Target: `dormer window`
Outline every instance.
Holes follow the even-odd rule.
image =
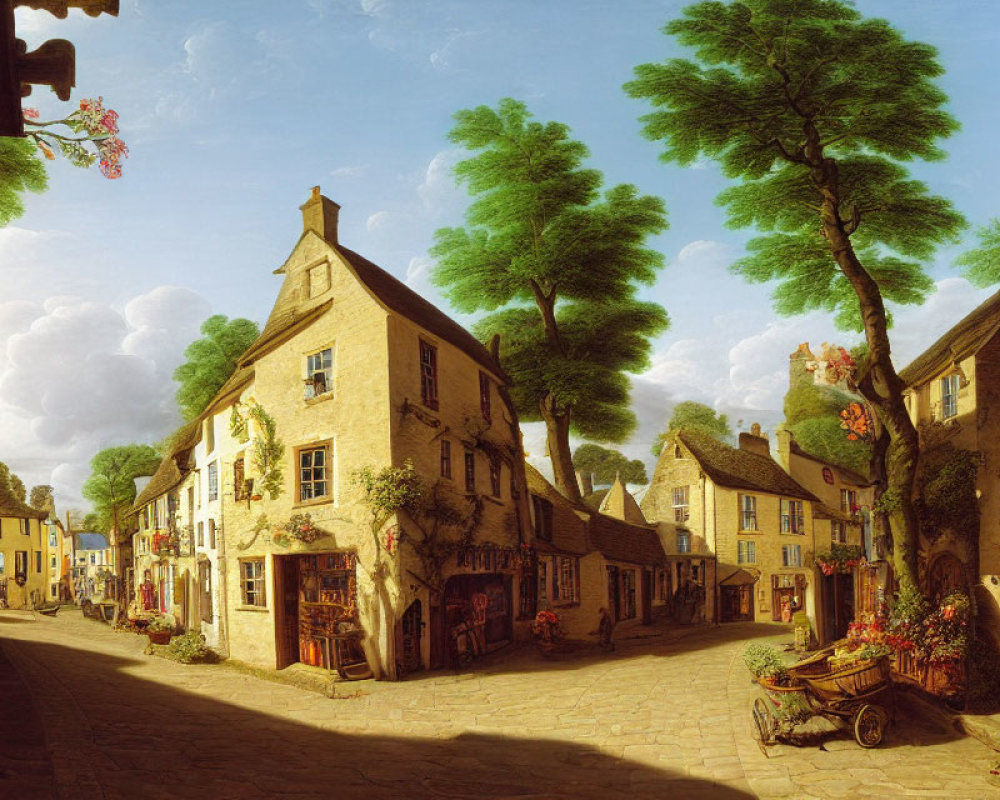
[[[328,394],[333,391],[332,357],[332,348],[327,348],[307,356],[306,361],[305,395],[306,399]]]
[[[952,374],[941,379],[941,415],[942,419],[946,419],[957,416],[958,395],[960,384],[961,376],[957,374]]]

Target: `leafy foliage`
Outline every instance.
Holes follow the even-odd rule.
[[[675,406],[666,431],[658,435],[652,447],[653,455],[659,455],[668,437],[673,433],[680,430],[694,430],[703,432],[721,441],[730,440],[733,436],[733,432],[730,426],[727,415],[717,412],[707,405],[693,401],[683,401]]]
[[[217,659],[216,654],[206,646],[204,635],[196,631],[189,631],[181,635],[172,637],[167,649],[171,659],[187,664],[196,663],[214,663]]]
[[[175,369],[173,377],[180,384],[176,397],[184,418],[189,421],[195,419],[208,405],[217,392],[234,371],[239,358],[260,334],[256,323],[242,318],[230,320],[224,315],[213,315],[203,322],[200,329],[203,336],[190,344],[185,351],[186,362]]]
[[[28,140],[11,137],[0,137],[0,225],[5,225],[23,214],[25,209],[20,195],[25,191],[42,192],[47,188],[47,175],[43,164],[34,156],[34,145]]]
[[[277,435],[277,425],[275,420],[259,403],[251,402],[248,406],[247,417],[255,423],[257,434],[254,439],[252,450],[252,456],[255,467],[261,476],[261,487],[267,490],[271,499],[276,499],[282,493],[283,463],[285,448],[283,442]]]
[[[648,479],[643,461],[637,460],[629,460],[620,452],[589,443],[578,446],[573,455],[573,462],[576,469],[591,474],[594,484],[603,485],[612,483],[618,474],[624,483],[646,483]]]
[[[979,228],[976,233],[979,240],[979,246],[964,253],[956,259],[956,264],[965,268],[964,275],[974,286],[982,288],[1000,281],[1000,219],[993,219],[985,226]]]
[[[979,530],[979,504],[976,494],[976,479],[982,459],[980,453],[956,448],[950,443],[946,443],[922,452],[920,477],[918,481],[923,533],[932,542],[948,529],[974,545],[978,542]]]
[[[17,475],[13,473],[5,463],[0,462],[0,491],[4,490],[9,491],[12,496],[18,501],[22,503],[26,503],[26,489],[24,483]]]
[[[576,491],[570,475],[569,428],[582,438],[620,442],[635,428],[635,416],[628,407],[629,383],[625,371],[640,371],[648,365],[649,339],[666,328],[669,321],[662,307],[635,299],[637,284],[651,284],[663,262],[662,254],[644,246],[645,238],[666,229],[666,212],[659,198],[640,195],[634,186],[618,185],[600,195],[601,173],[581,166],[589,154],[584,144],[571,139],[565,124],[534,122],[525,105],[508,97],[494,109],[484,106],[457,112],[449,139],[474,153],[455,167],[456,176],[474,198],[466,213],[467,227],[438,229],[431,253],[438,261],[432,277],[455,308],[462,312],[491,311],[474,329],[483,341],[499,334],[501,362],[513,379],[512,398],[522,421],[547,420],[557,483],[563,491]]]
[[[31,488],[29,499],[29,505],[40,510],[48,507],[53,501],[53,494],[54,490],[51,485],[37,485]]]
[[[162,460],[156,450],[148,445],[133,444],[100,450],[90,461],[91,473],[82,488],[82,494],[94,507],[93,516],[88,515],[88,529],[102,533],[109,533],[116,523],[120,523],[124,515],[136,500],[135,478],[142,476],[153,475]]]
[[[773,646],[756,643],[752,643],[745,648],[743,656],[744,662],[747,668],[755,678],[763,678],[775,681],[780,681],[788,676],[787,666],[780,654]]]
[[[371,512],[373,531],[377,533],[388,519],[399,510],[412,509],[419,505],[425,492],[421,479],[416,473],[412,461],[406,460],[401,468],[388,466],[376,471],[374,467],[367,465],[352,474],[352,481],[362,489],[366,504]]]

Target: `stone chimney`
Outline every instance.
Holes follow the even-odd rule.
[[[753,423],[749,433],[743,432],[739,433],[739,449],[744,451],[753,453],[770,458],[770,448],[769,441],[766,435],[762,433],[760,423]]]
[[[338,220],[340,206],[321,194],[320,186],[315,186],[308,201],[300,207],[303,219],[303,232],[312,231],[316,233],[333,246],[337,244]]]
[[[776,431],[778,461],[785,471],[790,473],[790,458],[792,445],[794,444],[794,437],[789,429],[782,427]]]

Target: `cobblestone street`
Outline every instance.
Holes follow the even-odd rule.
[[[185,666],[143,654],[145,638],[116,632],[67,608],[54,618],[0,611],[0,643],[10,663],[0,658],[0,685],[10,730],[23,729],[22,745],[0,759],[0,796],[24,798],[399,798],[760,798],[914,797],[974,800],[1000,796],[985,780],[992,750],[902,703],[899,722],[879,749],[863,750],[843,732],[805,747],[773,746],[765,757],[751,737],[748,707],[752,687],[740,656],[747,640],[756,637],[783,644],[789,635],[778,626],[745,624],[671,632],[621,641],[611,657],[587,651],[551,661],[528,649],[495,655],[476,672],[419,674],[399,683],[338,683],[336,698],[251,676],[227,666]],[[39,725],[34,727],[24,697],[16,707],[17,675],[28,676]]]

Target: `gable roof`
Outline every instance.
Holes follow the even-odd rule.
[[[596,513],[591,515],[589,528],[591,543],[607,559],[646,565],[657,565],[665,563],[666,558],[659,536],[654,528],[637,525],[602,514]]]
[[[795,481],[770,457],[737,449],[723,443],[707,434],[690,430],[682,430],[675,435],[684,444],[708,476],[718,485],[730,488],[750,490],[815,501],[816,497]]]
[[[108,541],[105,535],[96,533],[74,533],[74,548],[79,551],[80,550],[88,551],[93,550],[103,550],[109,548]]]
[[[898,373],[908,387],[925,383],[954,363],[974,354],[987,343],[1000,328],[1000,292],[997,292],[981,304],[949,330],[925,351]]]
[[[392,275],[355,252],[338,244],[336,249],[346,260],[358,278],[375,296],[380,302],[391,310],[414,322],[429,332],[457,347],[481,365],[506,382],[508,378],[483,344],[464,328]]]
[[[177,430],[172,437],[170,451],[161,461],[159,466],[149,482],[137,496],[129,513],[135,513],[144,505],[168,491],[183,480],[186,473],[181,470],[177,463],[178,457],[197,444],[201,437],[201,425],[202,415]]]
[[[642,513],[635,499],[627,490],[620,478],[617,474],[614,482],[603,498],[599,508],[600,513],[636,524],[644,525],[648,522]]]

